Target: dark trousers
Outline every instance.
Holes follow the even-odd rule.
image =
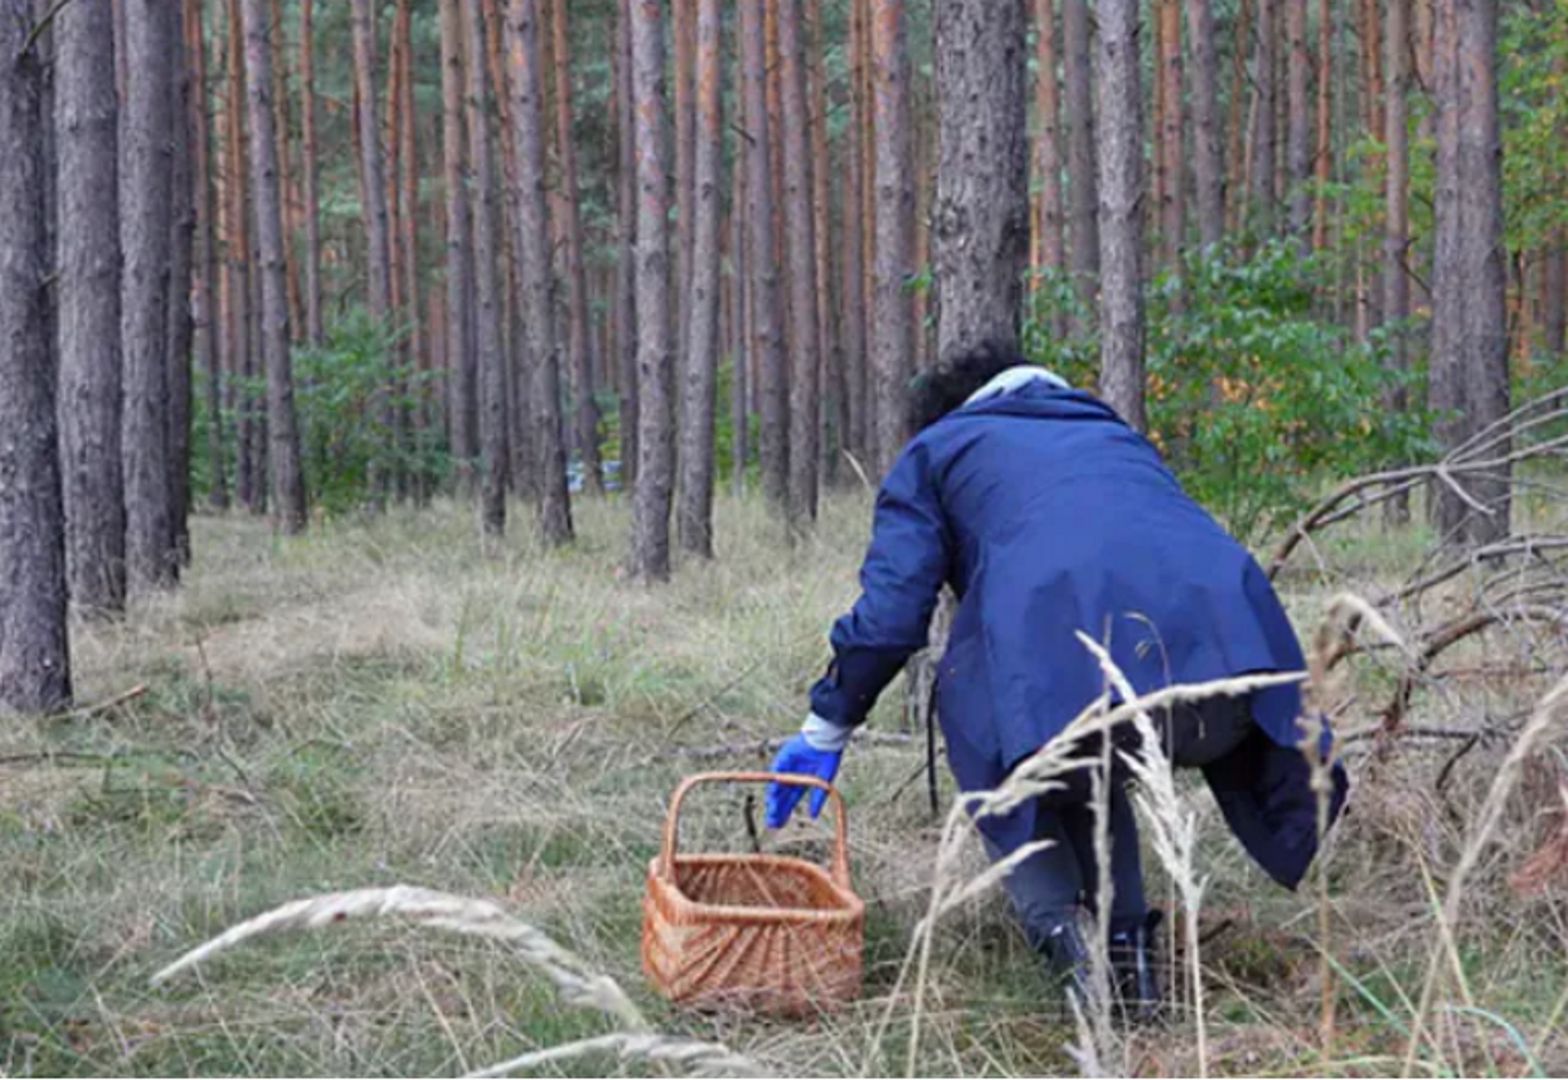
[[[1081,770],[1060,778],[1066,787],[1041,797],[1037,802],[1035,839],[1052,842],[1013,868],[1005,885],[1031,944],[1037,947],[1051,931],[1075,917],[1080,906],[1097,912],[1100,875],[1094,851],[1095,814],[1089,770]],[[1255,730],[1247,700],[1218,698],[1155,715],[1168,757],[1178,766],[1200,767],[1232,753]],[[1128,770],[1114,756],[1108,796],[1112,930],[1139,924],[1147,914],[1136,821],[1126,789]],[[1129,725],[1112,733],[1113,756],[1118,747],[1138,745],[1136,731]],[[1093,755],[1101,751],[1097,737],[1086,740],[1080,752]]]

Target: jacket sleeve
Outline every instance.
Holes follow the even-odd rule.
[[[924,448],[917,442],[900,457],[880,489],[876,504],[871,542],[860,572],[862,594],[850,612],[836,622],[829,637],[835,656],[825,676],[811,690],[811,710],[823,719],[846,726],[863,722],[877,698],[913,653],[927,645],[928,625],[941,588],[948,576],[951,540]]]

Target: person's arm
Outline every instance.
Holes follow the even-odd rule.
[[[825,676],[814,685],[811,694],[812,713],[823,721],[847,729],[862,723],[880,695],[913,654],[926,646],[930,620],[950,566],[950,535],[924,453],[918,447],[899,458],[878,495],[871,542],[860,573],[862,593],[850,612],[836,622],[829,637],[835,656]]]
[[[860,573],[862,594],[850,612],[836,622],[829,637],[835,656],[826,674],[811,690],[811,712],[799,735],[784,745],[773,764],[773,772],[809,774],[832,781],[853,728],[864,721],[878,697],[912,654],[926,645],[930,619],[949,568],[950,537],[923,449],[916,445],[900,457],[883,484],[877,499],[871,542]],[[800,788],[776,784],[768,790],[768,825],[782,827],[804,791]],[[811,804],[812,817],[819,812],[826,794],[817,790]]]

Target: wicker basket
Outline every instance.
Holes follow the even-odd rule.
[[[796,1016],[830,1009],[855,999],[861,988],[864,902],[851,890],[847,854],[847,828],[842,801],[834,787],[814,777],[790,775],[791,782],[827,790],[835,805],[835,850],[828,870],[799,858],[762,854],[676,854],[681,805],[694,786],[717,782],[764,783],[778,778],[774,773],[718,772],[690,776],[675,791],[666,820],[662,852],[649,864],[641,952],[646,975],[659,991],[678,1004],[707,1009],[733,1009]]]

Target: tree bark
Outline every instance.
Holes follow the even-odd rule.
[[[630,32],[631,6],[637,0],[618,0],[616,59],[617,145],[618,149],[617,208],[618,253],[614,302],[614,317],[617,343],[618,405],[622,488],[629,491],[635,479],[638,454],[639,400],[637,362],[639,316],[636,305],[637,169]]]
[[[1252,78],[1255,89],[1254,132],[1249,169],[1250,215],[1259,235],[1269,235],[1274,231],[1275,211],[1276,136],[1275,131],[1276,104],[1275,97],[1275,6],[1278,0],[1255,0],[1256,26],[1254,36],[1254,64]]]
[[[1438,113],[1431,407],[1440,414],[1436,432],[1441,446],[1449,450],[1506,414],[1509,396],[1496,59],[1496,9],[1492,0],[1436,0],[1434,76]],[[1495,510],[1489,517],[1476,514],[1445,485],[1438,485],[1434,501],[1435,523],[1445,539],[1482,543],[1507,534],[1509,525],[1508,474],[1504,469],[1499,476],[1472,483],[1472,493]]]
[[[59,211],[57,304],[59,427],[70,595],[78,612],[110,614],[124,609],[126,588],[124,491],[121,470],[121,380],[119,211],[117,201],[117,93],[114,80],[114,41],[111,14],[106,4],[81,4],[60,10],[54,25],[56,132]]]
[[[322,303],[319,170],[314,57],[314,0],[300,0],[300,85],[302,126],[302,174],[304,205],[304,298],[306,339],[310,344],[319,346],[324,339]]]
[[[1008,350],[1017,347],[1022,303],[1022,278],[1029,236],[1026,68],[1024,13],[1021,3],[997,5],[981,0],[946,0],[935,8],[935,73],[939,131],[932,260],[936,297],[937,356],[943,360],[988,341]]]
[[[689,315],[694,206],[695,115],[693,101],[693,68],[694,46],[693,10],[696,0],[669,0],[671,44],[673,48],[673,89],[676,240],[672,252],[672,264],[676,273],[674,307],[676,350],[684,356],[687,350],[686,334]]]
[[[1247,156],[1251,145],[1248,139],[1248,69],[1252,11],[1251,0],[1239,0],[1239,9],[1236,19],[1232,56],[1231,90],[1228,103],[1227,148],[1228,175],[1226,207],[1229,227],[1238,232],[1246,226],[1249,198]]]
[[[1091,332],[1099,288],[1101,244],[1099,235],[1094,100],[1091,70],[1091,40],[1088,0],[1062,0],[1064,46],[1063,70],[1068,146],[1068,192],[1070,203],[1070,259],[1084,320],[1090,324],[1076,327],[1079,333]]]
[[[812,202],[813,187],[804,39],[799,0],[767,0],[776,6],[779,34],[785,234],[787,239],[790,333],[789,397],[790,401],[788,514],[791,533],[815,522],[818,496],[820,386],[815,224]]]
[[[281,201],[274,123],[271,38],[263,0],[243,0],[252,191],[255,209],[262,292],[262,352],[266,371],[269,465],[275,526],[290,536],[303,531],[308,513],[294,406]]]
[[[376,113],[377,96],[375,90],[376,52],[375,14],[372,0],[352,0],[351,19],[359,175],[366,243],[368,302],[371,316],[378,327],[387,328],[393,316],[389,218],[385,174]],[[379,501],[391,492],[393,470],[381,466],[371,481],[374,498]],[[379,407],[386,432],[395,433],[396,426],[390,396],[395,388],[388,386]]]
[[[874,388],[878,476],[887,474],[905,443],[907,386],[913,371],[914,331],[907,283],[914,268],[910,227],[914,198],[911,174],[909,67],[905,0],[872,0],[870,38],[874,72],[875,176],[875,251],[872,328],[868,333]]]
[[[539,533],[546,546],[568,544],[573,533],[567,484],[565,451],[560,410],[560,360],[554,313],[554,288],[549,219],[545,193],[544,112],[539,56],[539,24],[537,0],[510,0],[506,31],[512,121],[519,160],[515,163],[516,191],[515,248],[522,288],[520,312],[526,337],[525,350],[531,369],[532,438],[534,483]]]
[[[1304,252],[1310,250],[1312,157],[1311,109],[1309,102],[1309,77],[1310,59],[1307,43],[1307,0],[1286,0],[1287,71],[1286,105],[1287,117],[1286,151],[1288,204],[1287,227]]]
[[[741,5],[741,27],[747,126],[747,191],[750,204],[749,256],[753,275],[751,295],[754,357],[759,368],[761,408],[760,452],[763,490],[766,498],[783,510],[788,496],[789,458],[787,394],[774,223],[772,143],[767,97],[766,48],[763,1]]]
[[[636,579],[646,582],[667,580],[670,574],[669,523],[674,460],[672,392],[673,372],[669,292],[668,169],[665,145],[664,32],[660,0],[631,0],[630,24],[638,183],[636,305],[638,314],[639,460],[633,507],[631,570]]]
[[[420,379],[429,362],[420,286],[418,238],[419,157],[415,131],[415,119],[412,13],[411,0],[400,0],[394,32],[396,37],[396,68],[393,81],[396,89],[395,127],[387,132],[389,145],[395,147],[396,175],[388,177],[389,191],[395,192],[397,211],[398,292],[403,324],[407,328],[405,372],[398,415],[405,448],[415,463],[412,472],[403,470],[409,493],[422,500],[425,483],[423,463],[423,409],[415,404],[425,394]]]
[[[491,148],[487,126],[488,100],[483,15],[480,0],[463,0],[463,13],[466,128],[474,194],[472,245],[474,260],[474,309],[478,394],[478,440],[481,463],[481,524],[486,536],[501,536],[505,527],[507,476],[507,381],[501,331],[501,303],[497,279],[497,212]]]
[[[233,412],[238,416],[236,435],[236,495],[241,504],[252,509],[256,502],[256,490],[266,485],[256,481],[254,446],[255,416],[248,381],[251,374],[250,216],[244,178],[248,173],[243,116],[245,85],[242,36],[238,0],[228,0],[227,94],[224,137],[226,225],[226,289],[228,294],[227,353],[230,378],[226,385]]]
[[[33,21],[30,0],[0,0],[0,141],[6,149],[0,160],[0,338],[7,344],[0,352],[0,439],[0,581],[7,583],[0,595],[0,713],[48,714],[69,704],[71,696],[70,658],[67,636],[67,580],[53,360],[50,348],[45,280],[49,270],[44,143],[43,68],[36,42],[28,43]],[[83,101],[102,98],[97,92],[83,95]],[[104,70],[112,78],[112,62]]]
[[[1331,0],[1318,0],[1318,45],[1314,172],[1317,190],[1314,200],[1312,246],[1314,250],[1322,251],[1328,244],[1328,188],[1332,175],[1332,138],[1331,115],[1332,93],[1333,25]]]
[[[1138,431],[1145,430],[1144,385],[1143,216],[1141,212],[1143,125],[1139,65],[1137,0],[1100,0],[1098,66],[1100,134],[1099,158],[1102,283],[1100,307],[1101,345],[1101,389],[1104,400]]]
[[[1225,219],[1225,180],[1217,86],[1218,72],[1213,14],[1210,0],[1186,0],[1186,14],[1191,55],[1192,117],[1194,132],[1193,164],[1199,233],[1202,244],[1207,248],[1214,249],[1223,242]]]
[[[1166,268],[1179,269],[1185,227],[1185,198],[1183,142],[1181,0],[1158,0],[1161,28],[1161,57],[1156,77],[1161,81],[1161,167],[1164,177],[1159,208],[1162,260]]]
[[[290,334],[297,336],[303,332],[305,319],[298,254],[294,248],[295,221],[298,205],[298,173],[294,166],[291,145],[292,124],[289,105],[288,49],[282,0],[270,0],[269,29],[274,88],[272,96],[279,181],[287,307]]]
[[[825,486],[837,483],[840,455],[845,443],[848,426],[847,386],[839,340],[840,334],[838,310],[835,304],[829,140],[822,0],[804,0],[803,17],[809,28],[807,74],[810,90],[810,133],[812,168],[816,283],[815,296],[819,365],[821,376],[819,432],[821,481]]]
[[[171,65],[174,9],[164,0],[126,0],[128,86],[121,124],[121,199],[123,391],[122,448],[127,525],[126,558],[132,591],[172,587],[177,581],[178,565],[173,541],[168,428],[167,319],[171,242],[172,180],[169,147],[173,134]]]
[[[476,290],[470,205],[466,176],[468,170],[463,107],[466,80],[464,58],[462,0],[441,0],[441,33],[443,117],[443,179],[445,190],[446,357],[448,376],[448,418],[451,452],[455,460],[458,490],[470,495],[474,492],[478,421],[474,299]]]
[[[746,179],[748,170],[746,141],[744,137],[737,139],[732,176],[732,195],[730,219],[731,236],[732,298],[731,353],[732,494],[737,498],[744,497],[750,450],[749,428],[750,424],[749,392],[750,294],[751,269],[748,248]],[[737,47],[735,74],[737,105],[740,98],[738,91],[744,79]]]
[[[179,32],[171,35],[173,46],[170,69],[172,92],[170,283],[167,298],[166,330],[168,405],[168,423],[171,547],[180,565],[188,565],[191,557],[188,520],[190,497],[190,460],[193,321],[192,312],[192,265],[195,224],[195,198],[192,155],[193,130],[190,113],[193,91],[186,55],[186,37],[181,4]]]
[[[584,261],[584,246],[576,147],[573,136],[573,96],[570,61],[571,55],[567,17],[567,0],[556,0],[552,7],[556,128],[560,160],[565,239],[569,364],[573,410],[574,446],[582,464],[586,490],[602,492],[603,488],[598,440],[599,412],[595,397],[593,341],[590,334],[588,286]]]
[[[1063,201],[1061,184],[1060,111],[1054,14],[1054,0],[1035,0],[1034,15],[1036,42],[1036,131],[1033,157],[1035,186],[1039,193],[1033,215],[1033,240],[1030,261],[1037,285],[1042,278],[1060,274],[1064,268]],[[1051,303],[1048,316],[1052,335],[1060,340],[1067,332],[1065,313],[1058,304]]]
[[[845,438],[847,448],[861,460],[868,459],[867,418],[869,413],[866,374],[867,316],[865,290],[865,233],[868,220],[863,212],[868,186],[865,164],[865,151],[870,139],[868,128],[869,104],[865,90],[863,0],[850,0],[849,23],[850,107],[846,130],[845,162],[846,176],[841,192],[842,250],[842,309],[841,336],[848,422]]]
[[[220,337],[223,325],[215,302],[221,280],[215,229],[216,208],[212,166],[212,146],[206,89],[190,97],[196,222],[193,306],[196,362],[205,374],[204,406],[207,417],[209,504],[216,511],[226,511],[229,501],[224,454],[224,420],[221,408],[221,388]],[[207,87],[206,45],[201,0],[184,0],[187,48],[194,87]]]
[[[715,479],[715,385],[717,364],[720,262],[720,186],[723,157],[721,19],[718,0],[699,0],[696,19],[695,78],[694,216],[690,262],[691,289],[680,428],[678,538],[683,550],[707,559],[713,556],[712,504]]]
[[[1409,366],[1405,323],[1409,316],[1409,281],[1405,262],[1408,243],[1408,191],[1409,159],[1407,125],[1407,0],[1387,0],[1387,94],[1386,98],[1387,166],[1385,181],[1385,227],[1383,249],[1383,303],[1385,317],[1390,323],[1388,364],[1398,378],[1402,378]],[[1409,397],[1402,383],[1392,388],[1386,400],[1390,412],[1397,415],[1406,412]],[[1409,518],[1408,497],[1399,497],[1387,503],[1387,517],[1397,524]]]

